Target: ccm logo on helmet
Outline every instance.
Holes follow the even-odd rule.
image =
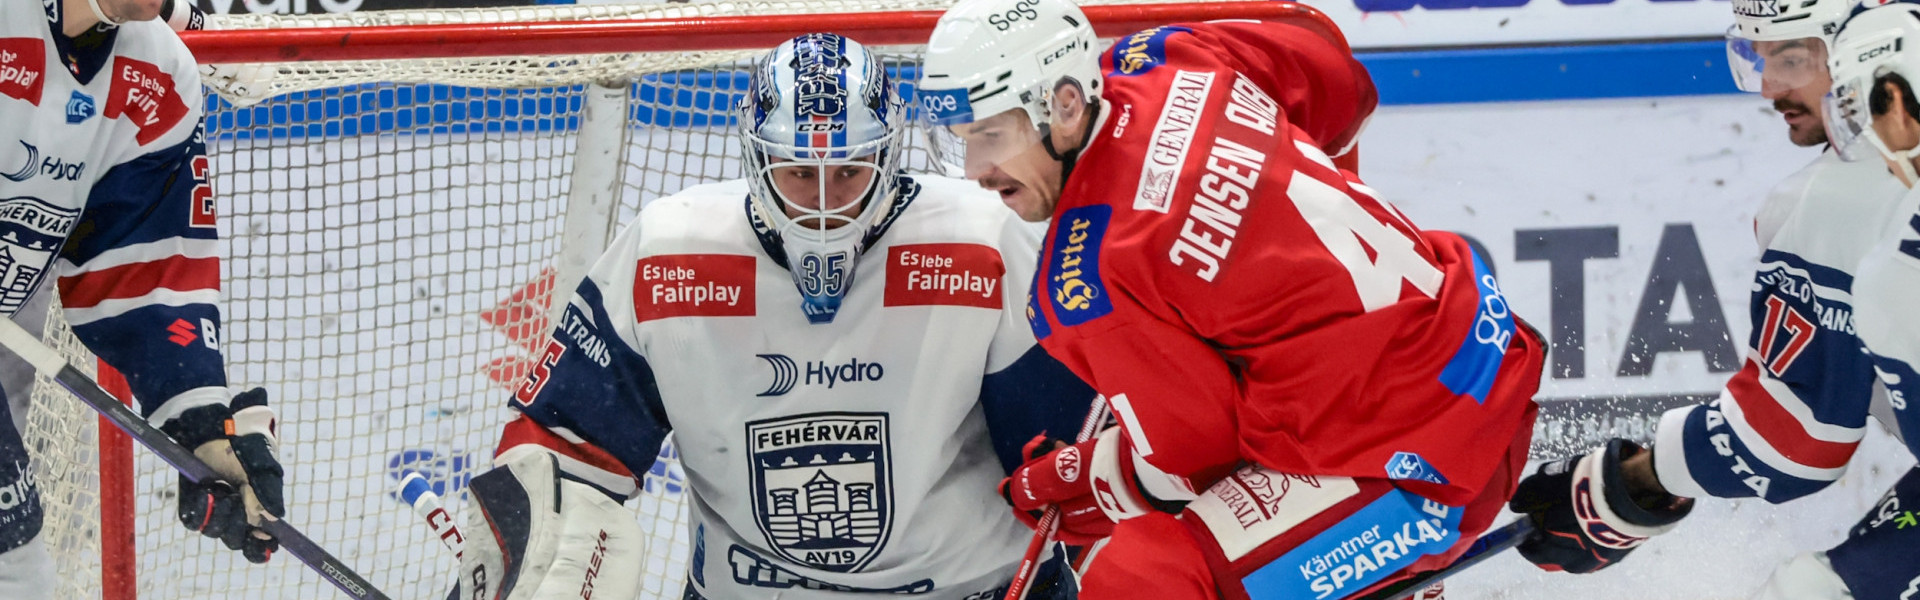
[[[1003,13],[991,15],[987,19],[998,31],[1007,31],[1013,24],[1022,20],[1032,20],[1038,18],[1037,8],[1038,0],[1020,0],[1014,8]]]
[[[1069,53],[1080,43],[1077,41],[1072,41],[1058,49],[1046,55],[1042,56],[1041,61],[1042,66],[1049,66]]]
[[[1899,50],[1901,40],[1897,39],[1890,43],[1885,44],[1866,50],[1857,56],[1856,62],[1865,62],[1886,53]]]
[[[845,130],[845,123],[830,122],[826,123],[808,122],[798,124],[798,131],[803,133],[812,132],[835,132]]]

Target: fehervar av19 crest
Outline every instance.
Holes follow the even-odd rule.
[[[885,413],[818,413],[752,422],[747,425],[756,518],[769,546],[787,559],[811,567],[834,572],[859,572],[884,546],[890,533],[893,507],[888,417]]]

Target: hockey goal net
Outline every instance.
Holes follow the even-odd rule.
[[[916,48],[950,0],[802,0],[352,13],[308,16],[215,16],[213,32],[185,36],[203,63],[239,64],[240,85],[210,82],[206,127],[220,222],[225,330],[219,333],[235,388],[267,387],[279,417],[290,521],[394,598],[444,598],[454,572],[455,560],[393,493],[401,476],[418,471],[458,514],[468,479],[488,467],[510,391],[527,371],[531,351],[547,334],[553,289],[569,292],[617,229],[645,202],[691,185],[739,176],[730,110],[746,85],[745,60],[785,39],[814,29],[839,32],[882,49],[904,88],[913,81]],[[43,537],[59,568],[55,598],[329,598],[337,594],[288,555],[259,567],[176,524],[174,470],[115,431],[102,432],[93,414],[44,378],[36,388],[26,430],[47,515]],[[645,564],[646,598],[679,598],[689,555],[683,480],[669,441],[632,509],[654,537]],[[1087,9],[1109,37],[1168,22],[1226,18],[1301,18],[1309,10],[1277,1]],[[55,310],[45,336],[84,366],[94,362],[69,335]],[[925,152],[911,151],[909,167],[925,168]]]

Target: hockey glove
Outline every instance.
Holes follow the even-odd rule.
[[[536,451],[518,453],[515,459],[471,479],[464,528],[466,540],[460,559],[458,598],[512,600],[575,600],[583,598],[634,598],[639,592],[647,536],[629,510],[600,489],[562,477],[554,454]]]
[[[1528,515],[1536,530],[1517,547],[1522,556],[1545,570],[1587,574],[1618,562],[1649,537],[1666,532],[1691,511],[1692,499],[1630,489],[1621,471],[1624,460],[1644,450],[1630,441],[1615,438],[1604,448],[1591,453],[1541,465],[1538,471],[1522,480],[1508,506],[1514,511]]]
[[[265,563],[279,546],[278,541],[261,529],[266,514],[276,518],[285,517],[282,487],[283,471],[277,457],[276,419],[264,389],[256,388],[234,396],[229,406],[211,405],[192,408],[162,425],[161,429],[209,465],[223,480],[195,483],[181,475],[178,511],[183,526],[222,541],[229,549],[241,551],[251,563]]]
[[[1061,514],[1056,539],[1071,545],[1086,545],[1110,535],[1119,520],[1140,516],[1155,510],[1155,504],[1134,482],[1131,454],[1119,428],[1110,428],[1094,438],[1073,445],[1041,435],[1028,442],[1022,452],[1029,460],[1001,482],[1000,493],[1015,509],[1015,517],[1036,530],[1047,506],[1060,506]]]

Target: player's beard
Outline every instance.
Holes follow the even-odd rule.
[[[1789,123],[1789,137],[1794,144],[1804,147],[1821,145],[1829,141],[1822,119],[1822,115],[1806,105],[1790,98],[1781,98],[1773,102],[1773,108],[1784,115],[1789,111],[1797,111],[1811,118],[1811,122]]]

